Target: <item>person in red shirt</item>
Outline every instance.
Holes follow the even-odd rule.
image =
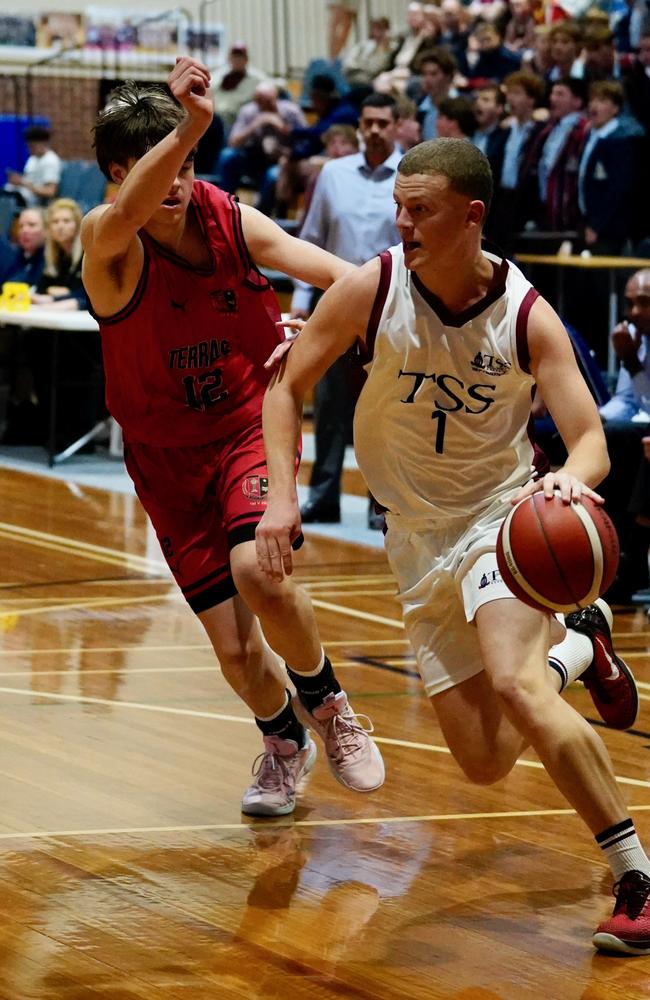
[[[109,410],[123,429],[126,464],[179,588],[204,626],[217,655],[224,677],[254,713],[265,747],[242,802],[243,812],[256,815],[284,815],[294,810],[297,780],[314,766],[315,746],[303,725],[312,726],[324,740],[331,769],[340,782],[357,791],[372,791],[384,782],[382,756],[350,706],[321,647],[312,606],[305,592],[291,582],[270,582],[256,566],[254,531],[265,509],[268,482],[261,416],[263,395],[272,372],[263,364],[283,338],[278,302],[258,266],[279,269],[318,286],[327,287],[350,267],[335,257],[287,235],[265,216],[211,185],[194,180],[192,160],[196,146],[212,119],[208,69],[195,59],[179,57],[165,89],[126,83],[114,90],[95,124],[95,148],[100,167],[120,187],[113,205],[101,205],[86,216],[82,229],[84,284],[101,330]],[[284,660],[299,697],[292,699],[277,656]]]

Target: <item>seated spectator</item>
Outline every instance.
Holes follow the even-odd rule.
[[[465,95],[453,98],[446,98],[439,103],[438,110],[437,129],[439,138],[457,138],[470,140],[476,131],[477,121],[475,115],[475,107],[473,101]]]
[[[305,189],[311,170],[304,164],[310,157],[322,155],[322,136],[334,124],[347,124],[356,126],[358,119],[358,112],[352,103],[338,93],[334,79],[327,74],[318,74],[313,77],[310,94],[310,105],[316,116],[316,121],[312,126],[296,128],[288,135],[289,154],[281,156],[276,186],[276,210],[279,215],[286,215],[289,207]]]
[[[467,47],[469,32],[469,19],[466,8],[457,0],[442,0],[439,10],[440,33],[438,37],[439,46],[446,48],[453,55],[458,63]]]
[[[32,305],[42,306],[61,311],[87,309],[87,301],[81,278],[82,254],[80,235],[82,213],[76,202],[66,197],[53,201],[46,212],[46,237],[44,249],[45,265],[41,279],[37,282],[35,291],[31,295]]]
[[[34,287],[39,283],[44,267],[45,224],[42,210],[38,208],[24,208],[19,215],[17,225],[17,247],[3,240],[6,251],[3,255],[4,264],[0,276],[0,287],[5,281],[22,282]]]
[[[213,75],[210,89],[213,99],[215,114],[220,117],[227,135],[243,105],[251,101],[258,83],[268,79],[268,74],[249,65],[248,49],[244,43],[238,42],[231,46],[228,55],[228,68],[220,74]]]
[[[518,69],[521,63],[521,55],[506,48],[502,43],[502,37],[496,24],[489,22],[478,22],[470,34],[467,49],[459,63],[459,71],[467,80],[471,88],[489,81],[501,82],[508,74]]]
[[[648,9],[646,0],[625,0],[625,5],[616,12],[612,12],[611,19],[611,26],[615,35],[615,48],[620,53],[634,53],[639,50],[641,43],[641,37],[648,27]]]
[[[45,204],[56,195],[61,175],[62,164],[58,155],[51,149],[50,142],[51,132],[46,126],[34,125],[25,130],[24,135],[30,154],[21,173],[12,170],[8,171],[6,189],[18,195],[24,205],[31,207]]]
[[[418,113],[422,134],[422,140],[437,138],[437,120],[439,103],[444,99],[450,96],[457,96],[457,92],[452,86],[457,67],[456,61],[451,53],[442,48],[434,48],[423,55],[419,64],[419,78],[418,83],[419,99],[417,99]]]
[[[348,84],[351,88],[361,85],[372,85],[375,78],[382,72],[388,69],[392,61],[395,45],[390,35],[390,23],[387,17],[379,17],[371,20],[369,28],[369,37],[364,41],[358,42],[347,50],[343,57],[342,64],[344,74]]]
[[[477,123],[477,127],[472,138],[473,143],[481,150],[488,159],[494,177],[499,177],[501,173],[505,143],[507,138],[507,132],[501,127],[505,106],[505,95],[500,86],[496,84],[490,83],[477,88],[474,98],[474,111]]]
[[[275,197],[275,188],[281,155],[287,152],[289,135],[294,129],[306,126],[304,114],[298,105],[292,101],[280,99],[277,86],[270,81],[257,84],[253,100],[242,107],[231,130],[227,146],[220,154],[216,169],[217,183],[225,191],[235,193],[244,175],[251,177],[261,187],[257,207],[267,215],[272,213]]]
[[[635,503],[634,490],[637,479],[646,461],[643,452],[642,438],[648,435],[650,428],[650,268],[637,271],[628,281],[625,288],[626,320],[616,326],[611,335],[612,345],[621,365],[614,397],[600,409],[612,464],[610,472],[598,490],[605,498],[607,509],[615,524],[621,544],[621,559],[618,576],[608,597],[617,602],[627,602],[635,591],[648,587],[648,547],[650,543],[650,528],[637,520],[638,509],[629,509]]]
[[[417,73],[420,59],[426,50],[433,48],[436,43],[437,30],[432,30],[431,20],[425,16],[424,4],[420,2],[410,2],[407,8],[407,32],[398,38],[390,69],[380,74],[374,80],[374,89],[382,93],[403,93],[410,78]]]
[[[584,74],[584,64],[580,57],[582,41],[582,29],[576,21],[566,20],[555,24],[549,29],[550,56],[552,63],[550,70],[544,74],[544,78],[551,83],[567,77],[583,78]]]
[[[509,4],[510,12],[510,18],[507,23],[504,34],[504,46],[512,51],[521,53],[534,47],[535,39],[535,20],[532,0],[510,0]]]

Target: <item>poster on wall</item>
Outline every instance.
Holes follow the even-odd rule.
[[[0,45],[25,46],[36,46],[36,26],[33,19],[10,14],[2,14],[0,17]]]
[[[66,12],[58,12],[54,11],[41,16],[38,22],[36,36],[38,46],[46,48],[70,48],[84,44],[84,29],[82,15]]]
[[[90,49],[168,53],[172,54],[178,51],[188,31],[188,15],[179,9],[168,10],[155,13],[130,9],[128,13],[122,8],[115,7],[92,6],[85,8],[85,25],[86,47]]]

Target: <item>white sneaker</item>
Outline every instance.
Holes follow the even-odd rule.
[[[282,816],[294,811],[296,798],[296,787],[300,779],[310,771],[315,763],[317,751],[313,741],[308,735],[306,745],[300,749],[294,740],[284,740],[277,736],[264,736],[264,751],[254,761],[252,770],[255,780],[243,795],[241,810],[247,815],[270,816]]]

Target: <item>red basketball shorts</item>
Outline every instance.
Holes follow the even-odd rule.
[[[234,596],[237,591],[231,574],[229,552],[237,545],[254,539],[256,527],[265,510],[268,482],[261,424],[255,424],[231,440],[192,447],[164,448],[125,441],[125,464],[134,483],[137,494],[153,525],[164,556],[188,604],[197,614]]]

